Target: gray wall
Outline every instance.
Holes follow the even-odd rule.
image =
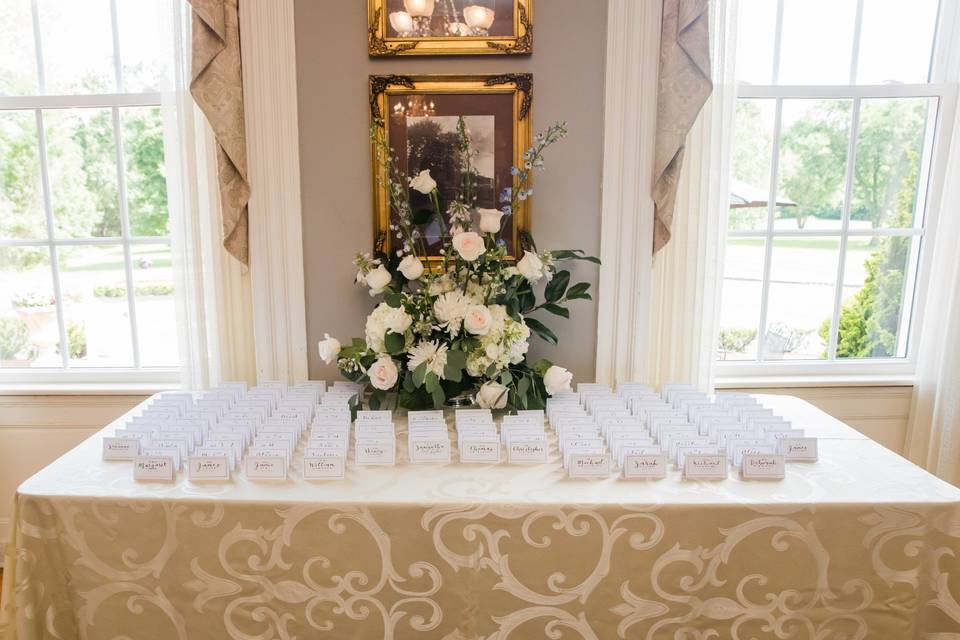
[[[534,77],[534,128],[540,131],[556,120],[567,120],[570,132],[566,139],[553,148],[547,158],[547,170],[536,178],[532,230],[539,248],[581,248],[594,255],[599,254],[606,0],[537,0],[534,9],[534,55],[520,58],[490,57],[369,59],[366,47],[366,1],[296,0],[295,13],[303,227],[309,365],[311,379],[336,379],[336,368],[324,366],[314,347],[325,331],[345,342],[363,334],[363,322],[372,302],[365,290],[353,285],[353,252],[370,249],[373,226],[367,107],[368,74],[531,72]],[[595,302],[573,302],[569,321],[551,315],[545,318],[561,339],[557,348],[532,338],[531,356],[548,358],[570,369],[579,381],[593,381],[597,323]],[[577,263],[572,277],[592,282],[596,296],[597,266]]]

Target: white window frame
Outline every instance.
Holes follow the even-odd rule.
[[[943,82],[946,55],[940,48],[947,39],[939,37],[952,29],[950,13],[943,11],[943,0],[937,20],[929,84],[856,85],[856,78],[864,0],[858,0],[853,39],[849,85],[778,85],[778,80],[784,0],[777,0],[776,34],[774,40],[772,85],[738,83],[736,99],[770,99],[776,101],[771,155],[770,186],[765,230],[727,230],[726,238],[765,238],[761,306],[758,328],[758,361],[715,361],[718,384],[735,381],[740,383],[759,378],[786,379],[805,377],[863,379],[906,379],[913,376],[916,366],[916,346],[923,321],[924,302],[929,278],[930,247],[935,240],[936,223],[941,207],[941,199],[957,101],[957,85]],[[840,243],[828,355],[833,358],[836,352],[837,334],[848,237],[907,236],[913,238],[903,296],[913,296],[912,303],[903,303],[900,327],[910,327],[898,335],[898,342],[906,341],[906,356],[901,358],[799,360],[762,360],[763,331],[765,327],[773,244],[775,237],[840,237]],[[921,167],[919,186],[926,180],[926,190],[918,193],[913,229],[849,230],[851,194],[861,100],[873,98],[936,98],[936,103],[928,113],[924,149],[932,149]],[[841,230],[774,230],[778,178],[781,111],[784,99],[832,99],[851,99],[853,103],[848,143]]]
[[[134,363],[134,367],[77,367],[70,364],[69,349],[60,347],[62,367],[12,367],[0,369],[0,385],[21,386],[60,384],[81,385],[154,384],[166,386],[174,385],[180,381],[180,367],[144,367],[141,363],[131,253],[131,246],[143,244],[166,244],[173,248],[170,236],[132,236],[130,230],[120,109],[128,107],[162,107],[162,96],[160,92],[125,93],[118,24],[117,0],[110,0],[111,23],[115,81],[118,93],[103,94],[45,95],[46,86],[38,6],[36,0],[31,1],[31,10],[39,95],[0,96],[0,111],[33,111],[37,129],[38,149],[47,238],[23,240],[0,239],[0,247],[48,247],[55,301],[60,345],[68,345],[65,318],[60,285],[59,247],[82,245],[123,246],[127,299]],[[121,226],[120,237],[57,238],[55,232],[49,171],[43,116],[45,110],[108,107],[111,111]]]

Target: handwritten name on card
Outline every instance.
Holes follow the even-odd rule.
[[[622,465],[624,478],[639,478],[656,479],[665,478],[667,472],[666,455],[662,453],[648,453],[646,454],[633,454],[624,456]]]
[[[499,441],[476,441],[464,440],[459,444],[460,458],[460,462],[473,463],[500,463],[501,449]]]
[[[135,480],[151,480],[170,481],[174,479],[174,462],[172,458],[168,456],[137,456],[133,462],[133,475]]]
[[[450,462],[450,441],[445,437],[441,438],[435,438],[413,439],[409,440],[409,453],[411,461],[415,463],[422,462]]]
[[[103,437],[103,447],[102,454],[103,460],[132,460],[139,454],[140,448],[140,439],[136,438],[118,437]]]
[[[728,476],[728,460],[726,454],[696,454],[692,453],[685,456],[683,470],[683,477],[687,479],[726,479]]]
[[[331,456],[316,456],[304,457],[303,462],[303,477],[308,480],[329,479],[337,479],[344,478],[345,474],[345,457],[338,455]]]
[[[226,457],[196,457],[192,456],[187,459],[188,480],[193,481],[203,480],[224,481],[230,479],[230,460]]]
[[[394,465],[396,456],[396,444],[394,440],[385,438],[383,439],[357,439],[355,446],[355,460],[357,465]]]
[[[783,479],[785,476],[785,459],[783,455],[777,454],[755,453],[744,453],[741,464],[741,475],[743,479]]]
[[[818,458],[818,443],[816,438],[808,437],[801,438],[783,438],[778,440],[779,453],[783,454],[786,460],[791,461],[816,461]]]
[[[245,465],[246,478],[253,479],[278,480],[286,479],[288,465],[286,456],[263,456],[259,457],[247,457]]]
[[[547,444],[545,440],[539,441],[533,441],[511,440],[507,445],[507,455],[509,463],[545,463],[547,460]]]
[[[575,453],[570,455],[568,470],[569,477],[574,478],[604,478],[609,477],[610,472],[609,463],[609,457],[607,454],[585,453]]]

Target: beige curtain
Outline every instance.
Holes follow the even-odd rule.
[[[192,8],[192,78],[190,88],[192,95],[210,123],[216,140],[219,189],[220,193],[223,247],[245,266],[249,263],[248,218],[247,206],[250,190],[247,178],[247,168],[238,11],[238,0],[188,0]]]
[[[663,0],[658,91],[657,127],[655,145],[653,196],[655,207],[653,253],[659,251],[670,239],[676,196],[684,153],[686,137],[706,100],[712,91],[708,7],[709,0]]]

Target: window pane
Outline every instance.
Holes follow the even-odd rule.
[[[46,88],[46,93],[52,95],[69,94],[111,93],[116,91],[110,6],[109,0],[37,0],[38,6]]]
[[[121,235],[117,182],[116,160],[111,111],[107,109],[67,109],[44,111],[43,117],[46,134],[48,163],[51,180],[55,232],[58,237],[115,237]]]
[[[0,367],[62,366],[61,360],[56,351],[59,335],[49,252],[47,247],[0,247]]]
[[[872,228],[911,227],[919,218],[916,214],[918,187],[924,155],[924,138],[929,107],[935,99],[931,98],[865,99],[861,102],[859,131],[857,141],[851,219],[859,223],[851,228]]]
[[[769,198],[770,170],[775,113],[775,99],[742,99],[737,101],[732,166],[733,174],[730,187],[730,198],[729,229],[765,229],[767,224],[767,205]]]
[[[738,7],[736,70],[737,79],[748,84],[772,84],[774,42],[776,33],[776,22],[777,2],[769,0],[740,0]]]
[[[171,253],[169,245],[163,244],[133,245],[131,250],[135,291],[138,337],[142,366],[175,366],[179,364],[177,326],[174,303]]]
[[[769,287],[764,359],[768,360],[789,359],[825,359],[834,303],[839,253],[839,239],[834,237],[813,238],[776,238],[773,245],[770,282]]]
[[[795,99],[783,101],[781,131],[779,175],[780,189],[775,229],[840,229],[842,213],[852,100],[829,100]]]
[[[123,70],[124,91],[129,92],[159,91],[172,88],[172,71],[169,63],[173,58],[171,49],[172,37],[169,29],[170,17],[162,9],[168,4],[160,0],[123,0],[117,3],[117,12],[120,46],[120,54]]]
[[[848,84],[850,73],[857,0],[784,0],[779,84]]]
[[[46,239],[47,233],[42,191],[35,114],[31,111],[0,111],[0,238],[33,239]]]
[[[928,81],[931,55],[937,18],[939,0],[865,0],[864,5],[857,79],[859,84],[874,84],[895,82],[920,83]]]
[[[164,152],[163,123],[160,108],[127,108],[121,110],[126,177],[127,203],[130,222],[130,231],[132,236],[150,236],[167,235],[169,231],[168,224],[167,194],[164,167]]]
[[[0,68],[0,95],[26,95],[38,93],[35,51],[30,0],[0,0]]]
[[[848,242],[844,278],[843,296],[837,342],[837,358],[875,358],[904,357],[906,353],[906,334],[909,327],[900,325],[905,303],[909,307],[910,300],[904,300],[907,276],[914,239],[910,237],[888,237],[850,238]]]
[[[61,288],[65,302],[65,315],[70,346],[69,351],[71,367],[132,367],[134,364],[122,245],[97,246],[59,247],[59,255]]]
[[[757,353],[757,328],[759,324],[765,245],[765,240],[761,238],[731,238],[727,242],[725,259],[718,350],[718,360],[754,360]]]

